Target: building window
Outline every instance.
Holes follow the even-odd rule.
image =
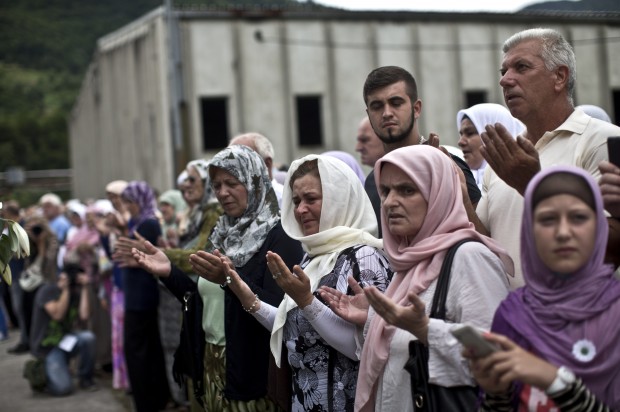
[[[227,97],[201,97],[200,102],[202,125],[202,129],[203,151],[214,150],[219,150],[228,146],[229,135],[228,132]]]
[[[316,95],[312,96],[296,96],[297,123],[299,146],[319,146],[323,144],[321,114],[321,97]]]
[[[472,90],[465,92],[465,107],[468,108],[477,104],[486,103],[487,101],[487,95],[486,91],[482,90]]]
[[[620,121],[620,89],[613,89],[612,92],[613,105],[612,122],[613,123],[617,125]]]

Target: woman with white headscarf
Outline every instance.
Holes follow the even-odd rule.
[[[344,162],[328,156],[310,155],[292,162],[284,187],[282,206],[282,225],[290,237],[301,242],[306,253],[301,263],[290,270],[277,254],[269,252],[267,257],[272,276],[286,293],[284,300],[276,307],[256,298],[233,270],[229,271],[231,290],[236,293],[243,305],[263,326],[272,331],[271,349],[275,359],[279,362],[284,340],[293,376],[292,410],[350,411],[353,407],[359,365],[356,349],[357,326],[335,316],[318,295],[318,287],[328,286],[353,295],[352,289],[359,289],[358,283],[376,285],[381,291],[387,286],[391,272],[389,265],[381,250],[382,242],[376,238],[377,224],[373,209],[358,177]]]
[[[511,115],[507,108],[501,105],[493,103],[482,103],[459,111],[456,118],[459,135],[458,146],[463,152],[464,159],[470,168],[475,178],[479,188],[482,189],[482,180],[487,164],[480,151],[483,143],[480,136],[485,130],[485,126],[489,124],[502,123],[515,139],[526,127]]]
[[[182,193],[178,190],[172,189],[166,191],[159,196],[158,201],[158,208],[161,215],[162,237],[162,242],[165,246],[172,247],[178,246],[179,225],[179,221],[182,214],[187,208],[187,204],[183,198]]]

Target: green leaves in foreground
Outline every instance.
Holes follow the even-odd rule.
[[[27,233],[17,222],[10,220],[0,218],[0,227],[7,228],[7,232],[0,234],[0,272],[5,282],[10,285],[11,283],[11,272],[8,264],[13,256],[20,258],[30,255],[30,245]]]

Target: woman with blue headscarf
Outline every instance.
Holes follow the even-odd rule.
[[[140,267],[125,267],[123,271],[123,288],[125,299],[124,348],[128,372],[136,412],[150,412],[163,409],[170,396],[164,364],[164,357],[160,337],[158,322],[158,313],[159,295],[157,279]],[[155,213],[157,206],[155,194],[150,186],[145,181],[131,181],[121,194],[121,200],[131,216],[128,225],[129,238],[137,239],[137,235],[155,244],[161,235],[161,228]]]

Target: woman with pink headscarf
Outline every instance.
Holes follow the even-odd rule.
[[[469,221],[463,204],[459,176],[452,160],[434,147],[417,145],[398,149],[387,154],[375,164],[375,178],[382,202],[381,217],[384,230],[384,248],[395,274],[384,295],[372,286],[365,287],[353,300],[333,295],[329,297],[330,307],[343,316],[359,312],[365,298],[373,305],[368,311],[364,329],[365,333],[356,393],[355,411],[415,411],[411,393],[411,377],[403,367],[409,358],[409,342],[417,340],[428,348],[428,366],[430,382],[440,386],[476,386],[466,362],[461,355],[462,348],[449,333],[454,324],[466,323],[478,328],[489,329],[495,308],[508,293],[507,273],[512,272],[512,262],[506,253],[490,238],[480,235]],[[448,249],[463,239],[476,240],[459,246],[453,261],[446,304],[446,320],[435,319],[428,316],[437,285],[438,276]]]

